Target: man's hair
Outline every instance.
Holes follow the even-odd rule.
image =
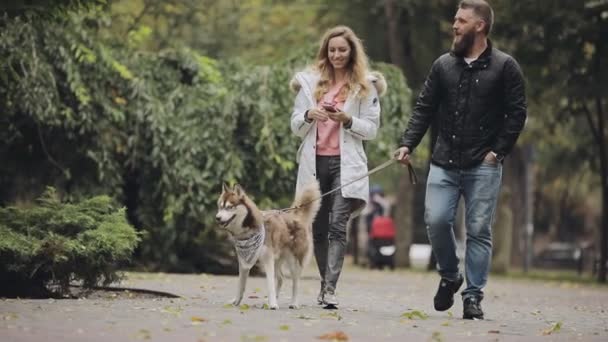
[[[484,0],[462,0],[459,4],[459,8],[464,9],[473,9],[473,12],[482,19],[486,23],[484,32],[488,37],[493,26],[494,18],[494,12],[491,6]]]

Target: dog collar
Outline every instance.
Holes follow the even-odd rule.
[[[235,239],[235,249],[238,256],[239,261],[244,267],[249,268],[253,267],[257,260],[260,254],[265,238],[265,226],[262,224],[261,228],[259,229],[257,233],[246,239]]]

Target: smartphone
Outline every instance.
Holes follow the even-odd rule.
[[[337,112],[337,109],[330,103],[322,103],[322,106],[326,111],[331,112]]]

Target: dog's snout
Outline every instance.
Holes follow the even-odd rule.
[[[220,222],[221,220],[221,218],[219,214],[215,216],[215,218],[216,222]]]

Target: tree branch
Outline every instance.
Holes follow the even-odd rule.
[[[602,105],[602,100],[599,96],[595,96],[595,106],[597,111],[598,129],[598,134],[600,143],[604,143],[604,137],[606,132],[604,132],[605,127],[604,126],[604,108]]]
[[[146,1],[144,1],[144,7],[142,11],[135,17],[133,23],[130,25],[126,31],[126,35],[127,34],[136,28],[136,27],[147,13],[150,10],[156,6]]]
[[[37,123],[36,122],[36,127],[38,134],[41,146],[45,155],[46,155],[48,160],[56,167],[60,170],[61,170],[63,174],[67,177],[69,177],[69,172],[63,167],[51,156],[46,147],[39,124]]]
[[[592,114],[586,104],[582,103],[582,111],[586,118],[588,122],[590,130],[595,140],[598,144],[601,143],[601,139],[599,130],[595,124],[593,120]]]

